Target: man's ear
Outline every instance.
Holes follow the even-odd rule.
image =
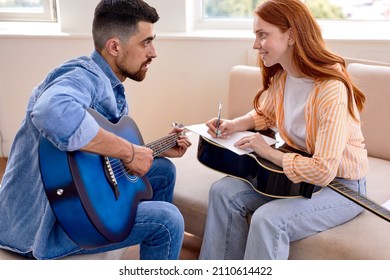
[[[112,39],[107,40],[105,47],[106,51],[111,55],[117,57],[119,53],[120,45],[119,39],[115,38],[110,38]]]

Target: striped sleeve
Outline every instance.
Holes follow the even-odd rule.
[[[327,186],[336,176],[348,179],[359,179],[363,177],[367,171],[365,167],[357,172],[357,167],[362,165],[368,167],[366,152],[362,143],[363,139],[361,135],[360,140],[352,144],[351,136],[356,138],[361,133],[359,124],[354,121],[349,114],[348,110],[347,93],[344,84],[335,80],[317,84],[316,92],[310,100],[307,126],[308,142],[313,148],[314,152],[312,157],[306,157],[293,153],[286,153],[283,158],[283,169],[285,173],[291,181],[296,182],[304,181],[321,186]]]

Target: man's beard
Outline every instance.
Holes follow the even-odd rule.
[[[146,75],[146,71],[142,71],[141,69],[136,72],[134,73],[128,73],[127,71],[126,75],[128,78],[133,80],[139,82],[143,81]]]
[[[129,72],[123,67],[124,68],[120,68],[120,70],[124,76],[135,81],[140,82],[144,80],[146,75],[146,72],[148,71],[143,70],[145,65],[149,63],[150,64],[152,60],[153,59],[148,59],[146,62],[141,65],[140,69],[136,72]]]

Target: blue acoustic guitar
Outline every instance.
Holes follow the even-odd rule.
[[[48,140],[41,136],[39,144],[39,159],[42,178],[46,194],[53,211],[64,230],[71,239],[82,248],[95,248],[123,241],[131,232],[134,222],[138,203],[142,200],[151,199],[153,194],[152,189],[146,177],[134,176],[119,159],[106,157],[91,153],[79,151],[69,152],[60,151]],[[171,134],[145,145],[140,132],[135,122],[129,116],[124,116],[115,124],[109,121],[93,109],[87,109],[101,127],[137,145],[143,145],[152,149],[154,157],[177,145],[177,140],[180,134]]]

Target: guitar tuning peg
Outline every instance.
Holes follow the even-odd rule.
[[[174,127],[182,128],[185,126],[182,124],[178,124],[180,123],[173,122],[172,125]]]

